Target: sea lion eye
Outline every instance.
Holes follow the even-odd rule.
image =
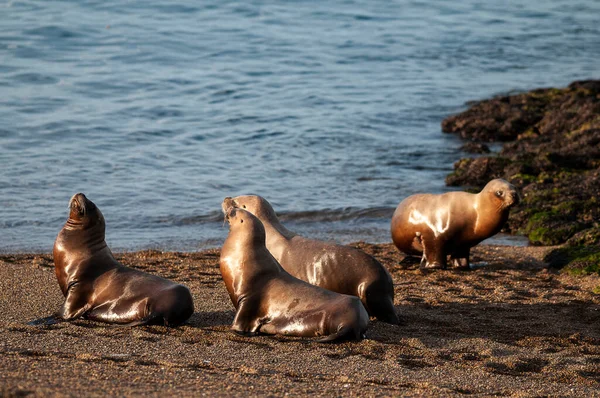
[[[241,206],[245,209],[246,209],[246,205]]]
[[[504,192],[500,190],[499,190],[495,192],[496,196],[501,197],[504,195]]]

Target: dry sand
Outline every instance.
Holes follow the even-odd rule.
[[[51,255],[0,255],[0,390],[3,395],[176,395],[208,395],[447,396],[547,396],[600,397],[600,297],[591,292],[600,282],[598,276],[573,277],[546,270],[541,260],[549,248],[494,246],[480,246],[474,249],[473,261],[488,260],[488,265],[470,272],[444,271],[421,273],[414,262],[405,260],[391,245],[357,244],[383,262],[393,276],[396,289],[396,306],[405,323],[400,327],[372,321],[365,341],[336,344],[321,344],[303,339],[265,336],[245,338],[228,331],[234,312],[218,271],[218,250],[195,253],[164,253],[148,251],[117,255],[124,264],[181,282],[191,288],[197,310],[186,325],[173,329],[158,326],[119,328],[83,320],[46,327],[26,326],[27,321],[56,312],[63,300],[53,273]]]

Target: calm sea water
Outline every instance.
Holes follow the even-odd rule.
[[[398,201],[415,192],[445,192],[444,178],[461,155],[459,139],[440,133],[441,119],[464,108],[465,101],[544,86],[563,86],[576,79],[598,77],[600,54],[600,2],[559,0],[539,2],[425,1],[193,1],[165,2],[133,0],[129,1],[0,1],[0,251],[48,251],[67,217],[67,201],[75,192],[83,192],[101,208],[107,221],[107,242],[116,249],[160,248],[170,250],[191,250],[220,245],[226,234],[219,208],[223,197],[255,192],[269,199],[290,228],[306,235],[344,242],[361,240],[388,242],[389,219]]]

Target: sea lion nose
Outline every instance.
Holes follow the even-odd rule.
[[[518,205],[519,204],[521,200],[520,196],[518,192],[514,191],[515,192],[511,192],[511,196],[514,205]]]
[[[228,215],[229,211],[230,208],[235,206],[231,197],[225,197],[222,203],[222,210],[225,215]]]
[[[69,202],[69,208],[78,207],[86,202],[86,196],[82,193],[76,193],[76,194],[72,196]]]
[[[73,198],[71,199],[77,199],[77,200],[81,199],[85,200],[86,198],[85,194],[84,194],[80,192],[81,193],[77,193],[71,197]]]
[[[228,220],[230,217],[234,217],[236,213],[236,208],[232,206],[229,206],[226,211],[226,216]]]

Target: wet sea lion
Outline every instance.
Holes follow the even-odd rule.
[[[494,179],[489,182],[480,193],[452,192],[437,195],[431,194],[418,194],[410,196],[400,203],[394,213],[391,224],[391,233],[392,239],[397,248],[410,255],[422,255],[421,267],[434,269],[447,267],[447,255],[450,255],[452,266],[461,269],[469,269],[469,256],[470,248],[499,232],[508,218],[510,209],[519,202],[519,196],[514,186],[503,179]]]
[[[388,271],[377,260],[360,250],[347,246],[304,238],[290,231],[281,224],[269,202],[260,196],[248,195],[232,198],[224,198],[223,207],[232,206],[245,209],[257,217],[263,224],[266,231],[266,244],[267,248],[284,269],[293,276],[309,283],[335,292],[359,297],[369,315],[387,323],[398,324],[399,320],[393,304],[394,296],[393,281]]]
[[[331,341],[341,339],[363,339],[369,320],[368,315],[358,298],[329,291],[300,280],[287,273],[265,247],[265,230],[262,223],[254,216],[245,210],[229,207],[223,209],[230,228],[229,234],[222,248],[220,262],[221,273],[232,302],[237,311],[231,329],[240,334],[251,336],[260,333],[307,337],[322,337],[320,341]]]
[[[195,312],[192,297],[187,287],[162,278],[126,267],[115,260],[105,241],[105,220],[98,207],[81,192],[72,197],[69,203],[70,212],[68,220],[58,235],[54,245],[53,253],[56,277],[63,294],[66,298],[61,310],[55,315],[30,322],[30,324],[49,324],[65,321],[71,321],[81,317],[96,321],[130,326],[154,323],[175,326],[184,322]]]

